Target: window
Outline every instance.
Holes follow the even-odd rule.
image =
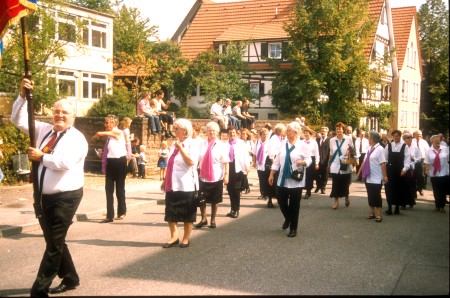
[[[107,25],[102,23],[92,21],[84,20],[83,23],[84,26],[83,31],[83,40],[86,45],[94,47],[106,49],[107,47]]]
[[[412,112],[412,127],[414,128],[418,128],[419,115],[418,112]]]
[[[400,123],[401,127],[407,127],[407,111],[405,110],[401,110],[401,114]]]
[[[74,76],[74,72],[66,71],[59,71],[58,74],[57,78],[58,84],[58,90],[59,94],[68,98],[71,97],[76,97],[76,81]]]
[[[253,94],[259,95],[259,83],[250,83],[250,92]]]
[[[268,120],[278,120],[278,114],[276,113],[268,113]]]
[[[83,99],[94,99],[98,100],[99,99],[106,93],[107,79],[105,75],[98,75],[86,73],[84,73],[83,76]]]
[[[60,14],[60,18],[58,20],[58,30],[59,40],[63,40],[69,42],[76,42],[76,27],[74,22],[75,18],[71,16],[63,14]]]
[[[281,59],[281,43],[273,43],[269,44],[269,58],[276,59]]]
[[[407,101],[408,101],[408,91],[409,85],[407,80],[402,80],[402,100]]]

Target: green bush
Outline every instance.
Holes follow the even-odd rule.
[[[0,146],[4,156],[4,160],[0,160],[0,165],[2,170],[4,174],[4,178],[1,184],[12,185],[16,184],[19,180],[19,176],[14,171],[13,167],[12,156],[20,153],[25,155],[29,146],[29,137],[16,128],[12,123],[8,123],[0,126],[0,137],[3,141],[3,145]]]
[[[122,119],[126,117],[134,118],[136,114],[136,103],[131,93],[127,89],[122,86],[113,86],[113,94],[107,94],[103,95],[101,99],[90,108],[86,116],[89,117],[105,117],[110,114],[112,114]]]

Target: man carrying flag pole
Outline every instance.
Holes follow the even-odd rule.
[[[49,293],[55,294],[74,289],[79,285],[79,277],[77,273],[65,240],[69,228],[83,195],[84,175],[84,160],[87,154],[88,146],[85,137],[73,125],[75,118],[75,111],[72,105],[64,99],[55,103],[53,109],[53,124],[34,121],[33,97],[31,92],[33,85],[31,74],[27,34],[25,24],[25,15],[37,9],[35,0],[31,1],[19,0],[0,0],[0,26],[1,37],[6,33],[7,27],[12,25],[20,19],[22,31],[25,68],[25,74],[20,87],[20,94],[14,103],[11,118],[16,127],[29,134],[30,140],[30,146],[28,150],[28,157],[32,164],[33,191],[35,212],[43,232],[46,244],[46,248],[34,283],[30,293],[32,297],[48,297]],[[62,279],[61,284],[54,288],[50,289],[51,283],[57,275]],[[73,144],[80,144],[75,150]],[[36,147],[36,139],[40,141]]]

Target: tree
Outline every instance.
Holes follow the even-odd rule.
[[[92,106],[87,113],[87,117],[104,117],[109,114],[113,114],[120,118],[127,117],[132,117],[136,115],[135,110],[135,103],[134,99],[132,95],[124,85],[124,84],[120,82],[116,82],[113,87],[113,94],[107,94],[103,95],[101,99]]]
[[[115,14],[114,24],[113,47],[113,54],[117,57],[124,53],[128,55],[133,55],[138,53],[138,51],[143,52],[147,51],[151,44],[150,39],[155,37],[157,33],[157,26],[150,26],[150,19],[143,17],[137,8],[130,8],[122,5]]]
[[[54,2],[49,0],[43,0],[42,2],[46,9],[39,8],[38,11],[27,17],[27,27],[32,78],[35,83],[33,93],[36,106],[35,110],[52,107],[54,102],[65,94],[59,92],[54,76],[55,69],[48,66],[52,58],[63,62],[67,55],[65,47],[70,41],[75,42],[79,51],[83,51],[83,46],[81,33],[82,23],[75,19],[73,19],[75,26],[66,26],[62,23],[57,22],[54,15]],[[17,94],[21,79],[21,76],[24,71],[23,52],[23,45],[20,24],[10,27],[9,34],[5,39],[5,53],[2,57],[2,64],[0,80],[0,90],[9,93]],[[63,9],[59,8],[58,13],[64,13]]]
[[[375,77],[379,78],[383,74],[376,74],[378,69],[370,69],[364,50],[374,32],[375,24],[368,19],[368,2],[363,0],[301,0],[297,5],[291,18],[284,28],[291,38],[292,42],[282,53],[293,66],[289,69],[278,68],[278,73],[273,83],[272,94],[272,102],[281,112],[292,116],[303,115],[314,120],[318,120],[320,108],[317,98],[321,91],[329,96],[329,103],[325,105],[328,121],[332,123],[342,121],[355,126],[359,126],[359,120],[364,114],[364,106],[358,99],[358,94],[374,83],[370,81]]]
[[[421,121],[421,126],[428,131],[440,132],[444,132],[448,133],[449,117],[448,109],[449,105],[449,94],[448,90],[449,84],[449,46],[448,42],[449,38],[449,18],[448,11],[443,0],[428,0],[421,7],[418,14],[420,42],[423,65],[423,70],[424,80],[422,84],[421,105],[423,113]]]
[[[83,7],[101,12],[106,13],[113,13],[113,8],[110,0],[72,0],[69,2],[78,6]],[[116,4],[114,5],[117,5],[123,1],[118,0],[120,1],[115,0]]]

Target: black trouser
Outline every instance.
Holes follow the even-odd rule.
[[[126,167],[127,164],[125,156],[118,158],[108,158],[107,162],[105,180],[105,188],[107,204],[107,219],[114,219],[114,189],[116,190],[117,202],[118,200],[117,214],[118,216],[125,215],[127,210],[126,208],[125,195],[125,189]]]
[[[173,117],[167,114],[159,114],[158,116],[161,120],[164,123],[168,123],[166,124],[172,125],[173,123]]]
[[[312,160],[312,163],[306,168],[305,175],[306,175],[305,179],[305,183],[306,195],[311,195],[311,189],[313,188],[313,184],[315,177],[315,156],[311,156]]]
[[[268,179],[270,174],[270,170],[265,170],[263,171],[257,170],[259,180],[260,188],[260,192],[261,196],[266,197],[270,196],[269,195],[269,186]]]
[[[409,205],[412,206],[416,205],[417,192],[416,191],[416,181],[414,175],[414,171],[411,169],[406,172],[405,177],[405,184],[408,188],[404,191],[407,192],[406,201],[405,201],[403,206]]]
[[[438,208],[445,208],[446,201],[446,197],[449,193],[449,176],[447,175],[448,176],[434,177],[430,177],[430,179],[432,186],[433,194],[435,201],[435,207]]]
[[[248,178],[247,174],[243,174],[241,185],[241,191],[245,191],[245,190],[249,189],[249,185]]]
[[[230,175],[229,178],[229,182],[227,185],[227,191],[229,195],[230,199],[231,206],[231,210],[235,211],[239,211],[240,209],[240,197],[242,178],[244,176],[242,172],[236,173],[235,174],[235,169],[234,162],[230,163],[229,162],[230,167],[229,171]]]
[[[268,195],[270,199],[274,198],[278,198],[278,190],[277,183],[279,175],[279,171],[277,171],[274,173],[273,184],[268,186],[269,188],[269,190]],[[270,177],[270,173],[269,171],[269,175]]]
[[[31,290],[31,296],[47,296],[51,284],[56,275],[64,280],[61,282],[69,286],[79,284],[79,277],[77,273],[70,253],[65,241],[66,236],[69,228],[72,223],[73,218],[83,196],[83,188],[77,190],[59,193],[51,195],[42,195],[43,216],[38,219],[43,232],[46,244],[46,248],[42,259],[36,279]]]
[[[414,176],[416,183],[416,191],[421,191],[424,189],[425,183],[425,178],[423,172],[423,165],[422,161],[420,162],[415,164],[414,172]]]
[[[297,230],[301,197],[303,188],[294,188],[278,187],[278,202],[281,211],[286,221],[290,222],[290,230]]]
[[[252,121],[248,118],[241,117],[239,116],[234,116],[241,121],[241,128],[244,128],[249,129],[252,123]]]
[[[325,190],[327,183],[328,178],[328,174],[327,169],[328,163],[319,163],[319,169],[316,174],[316,183],[318,188],[322,190]]]

